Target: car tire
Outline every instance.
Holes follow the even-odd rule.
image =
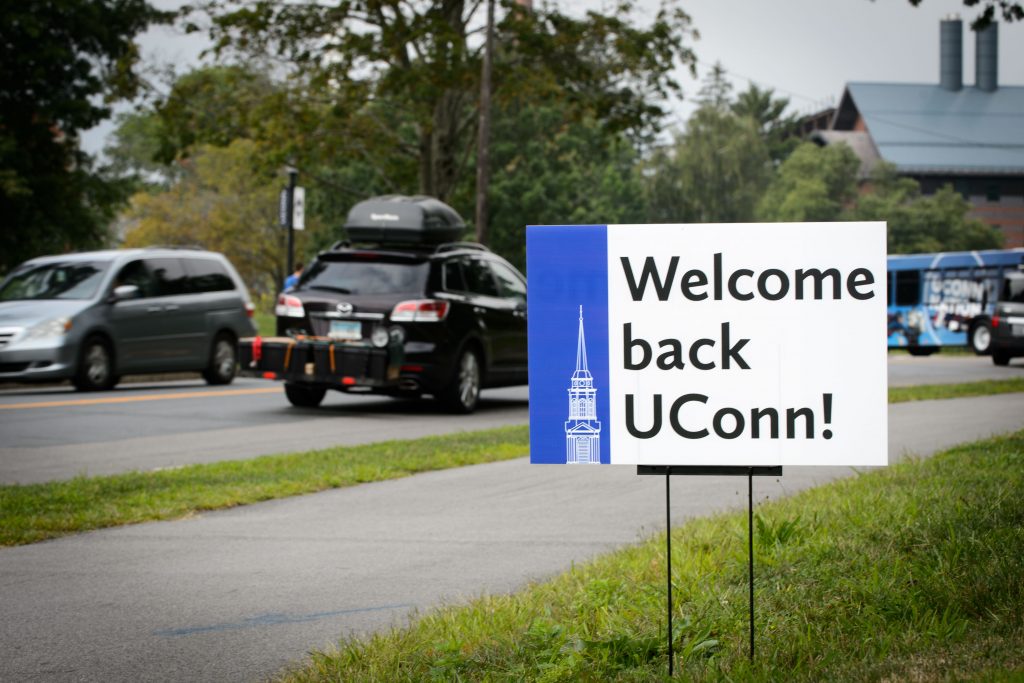
[[[980,321],[970,329],[969,344],[976,355],[986,355],[991,352],[992,334],[991,325],[986,321]]]
[[[993,363],[997,366],[1007,366],[1009,363],[1011,357],[1009,353],[1005,351],[993,351],[992,355],[992,359]]]
[[[482,374],[479,356],[474,349],[467,347],[462,350],[456,363],[454,376],[449,384],[440,394],[441,403],[450,411],[459,414],[470,414],[477,408],[482,380]]]
[[[934,346],[912,346],[908,347],[908,351],[911,356],[917,356],[919,357],[928,356],[938,351],[938,347]]]
[[[72,381],[78,391],[98,391],[111,389],[116,385],[119,379],[115,371],[114,356],[110,343],[102,337],[93,336],[86,339],[82,345],[80,351],[75,375]]]
[[[231,383],[236,375],[237,367],[237,347],[234,338],[227,334],[222,333],[215,338],[212,344],[208,364],[202,375],[206,382],[210,385],[226,385]]]
[[[319,406],[326,394],[326,388],[322,387],[308,386],[296,384],[289,384],[285,383],[285,393],[288,400],[293,406],[311,408]]]

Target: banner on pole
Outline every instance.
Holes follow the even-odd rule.
[[[887,465],[886,226],[879,222],[842,223],[528,226],[527,237],[531,459],[532,463],[659,465]]]

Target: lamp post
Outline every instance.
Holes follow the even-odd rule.
[[[294,269],[294,200],[296,183],[298,171],[293,165],[289,164],[284,169],[288,176],[288,180],[286,204],[287,251],[287,264],[286,275],[290,275]]]

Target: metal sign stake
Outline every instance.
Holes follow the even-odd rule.
[[[731,466],[665,466],[637,465],[637,475],[656,475],[664,474],[666,479],[666,545],[667,603],[668,673],[671,678],[674,672],[674,650],[672,628],[671,534],[670,485],[670,476],[675,475],[705,475],[746,476],[748,480],[748,586],[749,608],[749,658],[753,662],[755,646],[754,587],[753,540],[753,476],[782,476],[784,469],[780,466],[759,466],[753,467]]]

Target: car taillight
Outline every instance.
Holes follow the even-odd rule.
[[[991,325],[994,329],[994,327],[998,327],[1000,323],[1000,317],[997,315],[993,315],[991,319]]]
[[[439,322],[446,318],[449,308],[449,302],[437,300],[410,300],[398,303],[393,309],[390,316],[392,321],[401,322]]]
[[[248,318],[254,318],[255,306],[250,301],[245,304],[246,314]]]
[[[275,307],[275,315],[283,317],[290,317],[301,318],[305,317],[304,307],[301,300],[296,297],[284,294],[280,294]]]

